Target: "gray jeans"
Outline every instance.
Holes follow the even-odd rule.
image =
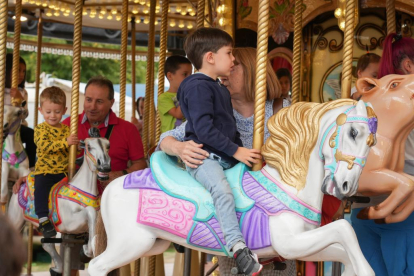
[[[226,243],[227,250],[230,251],[235,244],[240,241],[245,242],[239,227],[239,224],[236,216],[235,203],[230,185],[229,184],[224,173],[224,168],[228,168],[231,166],[227,163],[222,161],[220,157],[211,153],[209,158],[204,160],[202,165],[194,169],[187,166],[187,171],[209,191],[212,197],[216,211],[216,215],[221,227]]]

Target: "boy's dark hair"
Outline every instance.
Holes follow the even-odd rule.
[[[58,87],[54,86],[52,86],[43,90],[40,96],[40,106],[42,106],[43,102],[47,100],[55,104],[58,104],[64,106],[62,107],[66,107],[66,96],[63,90]]]
[[[107,87],[109,91],[109,97],[108,95],[109,100],[113,100],[114,98],[114,90],[113,83],[108,79],[102,76],[97,76],[90,78],[85,87],[85,91],[86,91],[88,86],[93,85],[91,84],[101,87]]]
[[[229,34],[222,30],[215,28],[203,28],[198,29],[188,36],[184,44],[184,49],[186,53],[188,58],[192,63],[198,71],[202,66],[203,57],[205,53],[210,52],[216,53],[219,49],[225,46],[233,46],[233,40]]]
[[[278,79],[280,80],[280,78],[284,77],[288,77],[291,83],[292,79],[292,76],[290,72],[287,68],[279,68],[276,73]]]
[[[357,75],[359,70],[363,71],[368,67],[370,63],[379,63],[381,58],[380,56],[374,53],[369,53],[362,55],[358,60],[356,70]]]
[[[186,57],[178,55],[174,55],[167,58],[165,63],[164,72],[164,73],[166,77],[168,72],[169,72],[173,74],[179,69],[181,64],[190,64],[191,66],[191,62]]]
[[[0,213],[0,268],[0,276],[18,276],[21,274],[22,268],[26,260],[26,251],[23,244],[21,237],[18,233],[17,229],[14,229],[10,221],[7,217]]]

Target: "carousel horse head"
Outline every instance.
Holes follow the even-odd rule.
[[[22,107],[22,101],[19,99],[12,99],[12,105],[5,105],[4,108],[3,130],[3,138],[7,137],[8,134],[13,134],[18,130],[25,115],[25,111],[23,107],[25,103],[24,101]]]
[[[108,174],[111,170],[111,159],[108,153],[109,153],[110,144],[108,140],[100,136],[99,129],[93,127],[89,129],[89,137],[84,140],[80,141],[81,148],[85,149],[84,150],[84,158],[87,163],[90,170],[94,172],[96,171],[98,180],[103,181],[108,180],[109,176]]]
[[[277,169],[283,181],[299,190],[303,189],[307,181],[313,181],[309,177],[308,170],[310,162],[323,162],[325,174],[321,192],[332,195],[340,199],[350,196],[356,193],[358,186],[358,179],[366,163],[366,159],[370,149],[376,142],[377,118],[370,104],[366,104],[362,101],[339,100],[321,104],[313,103],[300,103],[293,105],[289,108],[283,109],[268,122],[268,126],[271,136],[263,147],[262,152],[267,164]],[[312,153],[316,155],[313,159]]]

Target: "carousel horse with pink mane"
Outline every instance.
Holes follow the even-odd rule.
[[[3,139],[2,162],[1,180],[0,201],[4,209],[9,197],[9,189],[8,182],[14,182],[19,178],[30,174],[28,157],[23,146],[20,135],[20,128],[22,121],[26,116],[26,110],[22,107],[22,103],[20,99],[12,99],[12,105],[5,105],[4,108],[3,131]]]
[[[414,128],[414,75],[388,75],[380,79],[362,78],[358,80],[356,85],[357,89],[362,95],[362,99],[371,103],[375,110],[379,121],[377,136],[378,142],[369,153],[368,160],[368,164],[363,171],[360,179],[358,192],[368,196],[385,194],[389,194],[388,198],[378,205],[374,207],[368,207],[364,209],[358,214],[358,218],[365,219],[381,219],[382,222],[391,223],[403,221],[414,211],[414,176],[408,174],[404,172],[405,153],[405,145],[408,135]]]
[[[100,200],[97,184],[97,180],[107,180],[111,169],[110,162],[111,160],[108,154],[109,148],[109,141],[105,138],[100,137],[99,132],[96,128],[92,128],[88,131],[90,137],[81,142],[81,147],[84,148],[84,160],[82,165],[70,182],[66,177],[52,187],[49,197],[49,218],[54,224],[56,231],[67,234],[78,234],[89,232],[89,238],[88,243],[83,246],[83,252],[88,258],[93,256],[91,243],[93,236],[97,210],[99,210]],[[26,183],[21,186],[18,194],[13,194],[10,200],[8,211],[9,218],[17,229],[21,229],[25,220],[30,222],[37,227],[39,222],[34,209],[34,174],[32,173],[27,178]],[[54,243],[42,243],[43,248],[50,254],[55,265],[52,269],[55,276],[62,273],[63,267],[62,259],[56,250]]]
[[[279,255],[286,259],[295,259],[307,261],[340,261],[346,266],[342,276],[359,275],[375,275],[360,249],[354,231],[347,221],[339,220],[320,228],[323,192],[342,199],[354,195],[358,188],[358,180],[371,147],[376,141],[377,118],[370,104],[348,100],[338,100],[326,103],[297,103],[280,111],[268,121],[268,126],[271,136],[261,150],[267,165],[260,171],[249,171],[245,165],[240,163],[224,172],[234,194],[237,216],[248,247],[260,257],[273,257]],[[94,246],[98,247],[107,236],[106,250],[90,262],[88,271],[91,276],[103,276],[113,270],[142,257],[159,254],[167,249],[171,241],[193,249],[216,255],[233,256],[226,248],[221,228],[217,220],[212,198],[205,188],[190,176],[187,171],[179,167],[173,158],[162,152],[156,152],[151,157],[151,168],[135,172],[116,179],[108,185],[101,198],[101,217],[104,227],[97,228]]]

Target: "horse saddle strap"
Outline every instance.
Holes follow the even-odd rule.
[[[114,125],[108,125],[108,128],[105,135],[105,138],[109,140],[110,137],[113,129],[114,127]]]

